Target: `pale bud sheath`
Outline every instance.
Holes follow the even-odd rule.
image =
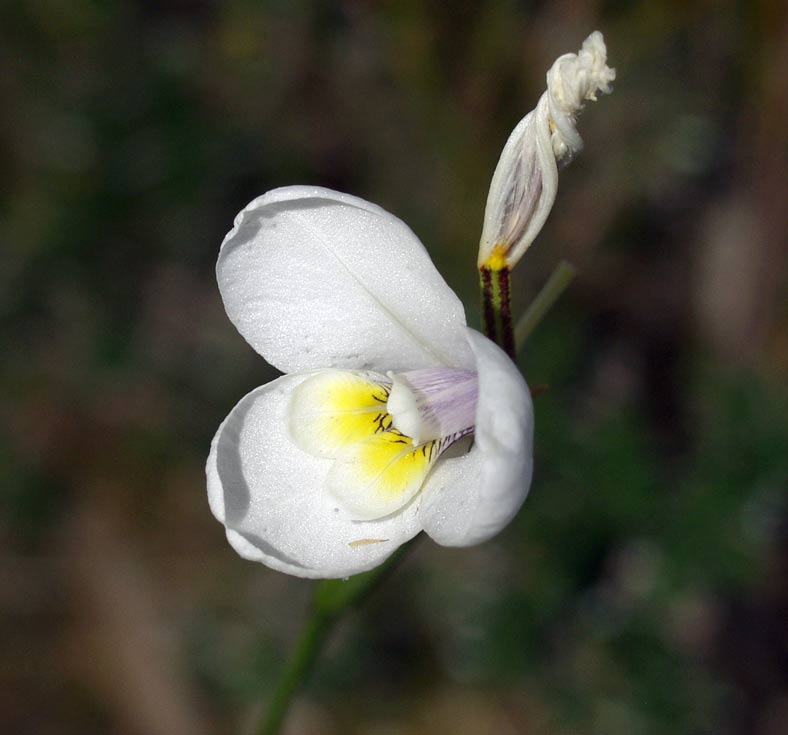
[[[493,177],[488,195],[477,266],[498,270],[515,265],[539,233],[555,201],[558,183],[558,164],[567,164],[582,148],[582,140],[576,128],[576,118],[587,100],[595,101],[597,93],[610,93],[616,71],[606,66],[606,48],[601,32],[595,31],[585,41],[577,54],[565,54],[558,58],[547,73],[547,88],[532,111],[515,127],[504,147]]]

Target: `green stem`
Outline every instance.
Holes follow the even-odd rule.
[[[268,708],[256,731],[258,735],[277,735],[293,698],[308,676],[330,633],[345,611],[360,605],[398,565],[421,537],[420,535],[410,542],[399,547],[384,563],[372,570],[343,580],[325,580],[316,585],[311,614],[304,628],[291,657],[279,678]]]
[[[257,731],[261,735],[276,735],[286,714],[293,696],[309,673],[334,622],[332,617],[314,610],[299,638],[290,660],[281,675],[265,716]]]
[[[576,274],[576,269],[566,261],[561,261],[536,297],[518,321],[514,331],[515,342],[520,350],[527,339],[571,282]]]

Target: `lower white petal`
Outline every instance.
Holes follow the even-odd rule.
[[[325,489],[326,477],[332,463],[330,459],[313,456],[299,449],[289,437],[287,423],[288,404],[293,390],[313,373],[284,376],[251,392],[240,401],[221,425],[213,441],[206,469],[210,507],[214,514],[226,527],[228,540],[241,556],[261,562],[274,569],[298,576],[316,578],[340,578],[368,570],[380,564],[400,545],[421,531],[415,504],[394,515],[377,521],[354,521],[334,502]]]
[[[418,515],[425,530],[437,543],[448,546],[468,546],[488,540],[510,522],[521,506],[529,490],[532,472],[533,409],[529,390],[517,367],[500,348],[477,332],[468,329],[469,341],[475,355],[479,381],[479,390],[473,448],[468,454],[455,458],[445,458],[437,464],[424,486]]]

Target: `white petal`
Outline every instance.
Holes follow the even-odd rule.
[[[368,570],[383,562],[396,548],[419,532],[416,505],[409,506],[396,515],[379,521],[363,522],[353,521],[332,500],[323,487],[332,460],[309,455],[295,446],[288,436],[287,425],[288,403],[293,390],[310,374],[285,376],[254,390],[240,401],[221,425],[213,441],[206,469],[210,507],[214,514],[226,527],[228,540],[242,557],[261,562],[274,569],[298,576],[316,578],[340,578]]]
[[[243,336],[268,362],[286,373],[330,366],[362,369],[399,370],[436,366],[463,367],[474,361],[464,336],[465,318],[462,304],[438,273],[418,239],[404,223],[381,208],[355,197],[316,187],[293,186],[274,190],[253,201],[237,217],[233,228],[224,240],[217,265],[217,278],[228,315]]]
[[[438,543],[449,546],[468,546],[487,540],[509,523],[520,508],[528,492],[532,475],[533,409],[529,390],[518,369],[499,347],[477,332],[468,329],[469,341],[476,356],[479,379],[479,394],[473,447],[467,455],[440,460],[424,487],[419,516],[426,532]]]

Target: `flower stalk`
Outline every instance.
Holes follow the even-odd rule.
[[[321,612],[315,607],[303,630],[287,665],[281,674],[267,711],[256,732],[260,735],[277,735],[295,693],[299,689],[311,670],[335,621],[333,617]]]
[[[502,263],[498,266],[485,264],[479,268],[482,309],[483,333],[491,340],[500,346],[511,359],[515,360],[515,337],[511,307],[511,273],[508,266]]]
[[[401,546],[382,564],[373,570],[353,576],[346,580],[323,580],[315,585],[310,615],[303,629],[290,658],[280,676],[267,709],[256,731],[257,735],[277,735],[295,694],[301,687],[309,675],[328,637],[345,612],[358,606],[390,575],[403,559],[416,545],[420,535],[410,542]]]

